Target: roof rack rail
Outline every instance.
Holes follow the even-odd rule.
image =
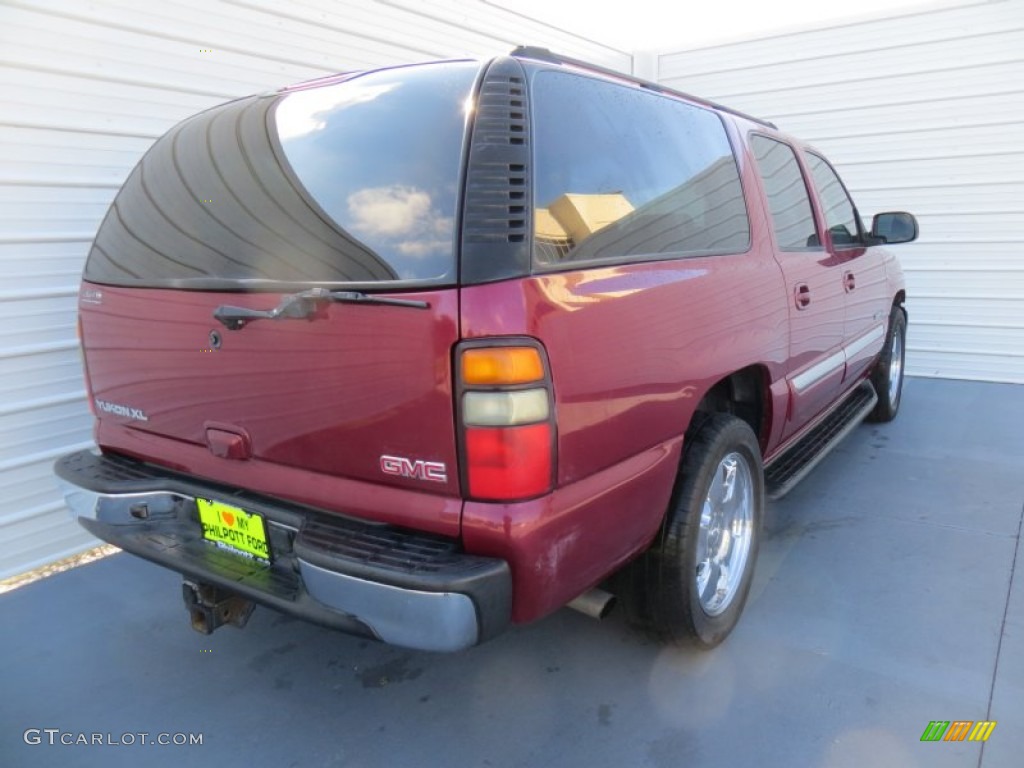
[[[554,53],[545,48],[533,46],[519,46],[511,52],[510,56],[557,64],[568,65],[633,83],[653,91],[682,97],[688,100],[776,129],[776,125],[772,122],[710,100],[694,96],[685,92],[670,88],[663,85],[591,63]]]

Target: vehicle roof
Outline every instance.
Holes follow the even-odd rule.
[[[370,68],[335,73],[287,85],[280,88],[273,93],[282,93],[337,84],[353,78],[369,74],[374,72],[450,64],[473,62],[484,64],[483,60],[468,57],[460,58],[432,60]]]
[[[769,121],[743,112],[725,105],[665,86],[661,84],[577,59],[556,54],[544,48],[525,46],[520,46],[512,51],[510,55],[520,59],[573,68],[584,72],[603,76],[608,79],[631,83],[654,92],[676,97],[738,117],[768,128],[777,129],[776,125]]]

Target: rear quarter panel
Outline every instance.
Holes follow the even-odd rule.
[[[545,345],[550,361],[556,408],[558,459],[556,491],[539,499],[509,506],[468,501],[463,512],[463,537],[470,551],[508,559],[513,568],[515,622],[538,619],[594,585],[653,541],[666,512],[678,465],[684,431],[705,392],[724,376],[754,363],[767,365],[772,381],[783,381],[788,345],[787,313],[781,275],[768,249],[756,247],[750,253],[578,270],[463,289],[461,315],[464,338],[511,334],[534,336]]]
[[[744,254],[694,258],[580,270],[464,289],[461,314],[464,338],[511,334],[535,336],[545,345],[551,362],[558,424],[558,486],[570,484],[683,433],[704,393],[718,380],[751,364],[767,365],[773,381],[783,377],[788,350],[788,317],[781,274],[769,250],[761,245]]]

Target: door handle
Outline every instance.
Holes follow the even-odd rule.
[[[844,273],[843,279],[844,283],[844,288],[846,292],[852,292],[855,288],[855,277],[853,271],[849,271]]]
[[[808,285],[801,283],[796,286],[794,290],[794,298],[797,309],[804,309],[809,306],[811,300],[810,297],[810,290]]]

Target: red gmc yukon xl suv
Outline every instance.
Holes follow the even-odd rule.
[[[714,647],[736,625],[751,583],[765,500],[783,494],[862,419],[891,420],[900,404],[906,327],[904,277],[887,245],[916,238],[918,225],[910,213],[880,213],[867,231],[840,178],[824,156],[765,122],[712,103],[538,49],[524,48],[492,61],[451,61],[338,75],[214,107],[175,126],[147,152],[112,203],[89,254],[80,294],[80,328],[97,448],[64,457],[55,465],[71,510],[90,533],[184,575],[184,600],[197,630],[244,624],[257,603],[328,626],[419,649],[459,650],[569,605],[600,615],[615,593],[638,625],[668,641]]]

